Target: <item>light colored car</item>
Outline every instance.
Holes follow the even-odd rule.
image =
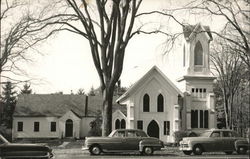
[[[49,159],[53,157],[52,149],[47,146],[38,144],[25,144],[11,143],[6,140],[0,133],[0,158],[5,159],[10,159],[8,158],[15,159],[23,159],[27,158],[29,159],[34,158],[45,159]]]
[[[157,138],[149,137],[144,131],[135,129],[118,129],[113,131],[112,131],[110,135],[107,137],[87,137],[85,141],[85,147],[82,149],[87,149],[93,155],[98,155],[103,152],[139,152],[142,154],[149,155],[153,154],[153,152],[157,150],[161,150],[164,146],[163,142]]]
[[[249,146],[247,139],[238,136],[234,131],[226,129],[210,129],[212,130],[208,130],[203,133],[198,137],[186,137],[181,141],[180,142],[180,146],[179,148],[184,154],[189,155],[193,153],[196,155],[200,155],[204,152],[224,152],[227,154],[232,154],[234,150],[235,151],[239,154],[246,154],[247,151]]]

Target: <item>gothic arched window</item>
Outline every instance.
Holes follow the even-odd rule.
[[[118,118],[115,122],[115,129],[120,129],[121,127],[120,120]]]
[[[145,94],[143,98],[143,112],[149,112],[149,108],[150,104],[149,104],[150,102],[150,98],[148,94]]]
[[[203,49],[201,44],[200,41],[198,41],[195,46],[194,53],[194,65],[203,65]]]
[[[164,99],[162,95],[163,94],[159,94],[157,100],[157,112],[164,112]]]
[[[122,119],[121,122],[121,128],[124,129],[126,128],[126,123],[124,119]]]

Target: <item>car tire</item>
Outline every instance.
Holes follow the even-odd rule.
[[[192,153],[192,151],[184,151],[182,152],[186,155],[191,155]]]
[[[143,154],[146,155],[152,155],[153,153],[153,148],[148,146],[147,146],[143,148]]]
[[[193,148],[193,153],[196,155],[201,155],[203,152],[202,146],[200,145],[195,145]]]
[[[237,148],[237,153],[240,154],[246,154],[247,150],[247,148],[242,146],[241,146]]]
[[[227,151],[225,153],[228,155],[230,155],[234,152],[232,151]]]
[[[90,147],[89,151],[91,154],[92,155],[99,155],[102,151],[100,146],[98,145],[94,145]]]

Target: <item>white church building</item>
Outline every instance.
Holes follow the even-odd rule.
[[[126,128],[134,128],[141,129],[148,133],[149,136],[157,137],[166,142],[174,142],[173,132],[181,130],[190,130],[194,132],[199,132],[208,129],[216,127],[216,115],[214,105],[213,81],[216,79],[210,72],[209,45],[212,40],[212,38],[209,27],[198,24],[197,25],[187,26],[183,27],[184,35],[183,43],[177,51],[170,52],[164,59],[165,65],[161,68],[154,66],[126,92],[116,101],[127,106]],[[115,126],[116,119],[113,116],[113,121]]]
[[[197,132],[216,127],[216,118],[213,88],[213,82],[215,78],[210,71],[209,46],[212,39],[209,27],[198,24],[196,25],[188,25],[183,27],[184,35],[183,43],[172,52],[168,53],[163,59],[164,63],[163,67],[154,66],[140,79],[122,95],[117,99],[114,105],[112,120],[112,129],[122,128],[131,129],[142,129],[150,136],[159,138],[165,142],[174,142],[174,131],[189,130]],[[18,99],[13,119],[13,138],[63,138],[68,137],[81,138],[86,137],[90,128],[89,123],[95,119],[96,113],[101,109],[102,101],[101,97],[78,95],[43,95],[34,94],[30,95],[21,95]]]

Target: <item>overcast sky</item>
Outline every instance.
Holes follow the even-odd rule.
[[[67,32],[62,32],[51,38],[43,44],[39,46],[39,50],[44,54],[43,56],[37,55],[33,58],[35,62],[27,64],[22,64],[22,67],[28,72],[29,76],[35,79],[42,79],[40,80],[36,80],[32,86],[32,90],[38,94],[43,93],[52,93],[62,91],[66,94],[71,92],[71,89],[75,94],[79,88],[83,88],[87,93],[92,86],[96,88],[99,86],[99,79],[93,63],[88,43],[83,37]],[[162,35],[144,35],[140,34],[130,41],[126,51],[124,62],[124,67],[121,79],[122,86],[130,86],[153,66],[159,64],[161,61],[161,56],[164,52],[163,45],[166,37]],[[161,0],[146,0],[142,5],[142,10],[165,9],[180,7],[182,5],[186,3],[186,0],[173,1]],[[222,23],[217,20],[219,19],[211,19],[201,18],[197,15],[190,15],[186,14],[178,14],[177,17],[181,22],[185,21],[186,23],[193,24],[200,22],[204,25],[209,25],[212,30],[218,30]],[[171,32],[181,31],[181,27],[173,23],[170,24],[162,17],[157,16],[152,19],[156,19],[164,23],[161,25],[168,25]]]

